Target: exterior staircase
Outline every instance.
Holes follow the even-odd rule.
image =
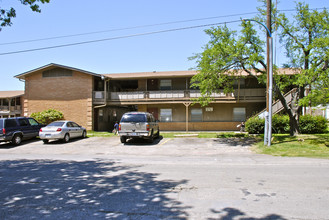
[[[284,108],[282,104],[279,99],[274,102],[273,101],[272,108],[272,113],[273,115],[278,113],[282,111]],[[284,96],[288,105],[290,105],[292,101],[292,94],[296,91],[296,87],[285,94]],[[265,117],[266,107],[265,109],[261,111],[257,114],[254,116],[257,117],[263,118]]]

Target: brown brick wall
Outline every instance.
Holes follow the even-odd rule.
[[[239,122],[188,122],[188,131],[237,131],[240,129],[236,126],[238,125],[241,123]],[[184,122],[173,122],[163,123],[159,122],[159,127],[161,131],[186,131],[186,123]]]
[[[38,112],[52,108],[63,112],[65,119],[74,121],[90,130],[92,129],[92,102],[93,80],[93,76],[78,72],[73,72],[73,77],[58,77],[42,78],[42,71],[39,71],[27,76],[25,80],[24,115],[28,116],[34,112]]]

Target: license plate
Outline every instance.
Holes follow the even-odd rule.
[[[131,133],[132,136],[136,136],[138,134],[136,133]]]
[[[46,134],[45,137],[51,137],[51,134]]]

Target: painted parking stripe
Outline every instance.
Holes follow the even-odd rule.
[[[162,142],[159,146],[161,146],[170,141],[171,139],[172,141],[171,137],[170,139],[168,139]]]

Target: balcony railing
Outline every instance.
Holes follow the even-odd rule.
[[[200,91],[196,90],[166,90],[162,91],[136,91],[114,92],[108,92],[106,96],[106,101],[144,101],[167,100],[179,100],[186,101],[195,98],[201,97]],[[265,99],[265,88],[257,88],[255,89],[244,89],[236,90],[232,93],[226,94],[224,92],[214,93],[211,96],[212,98],[217,99],[233,99],[240,100],[249,99],[247,100],[254,99]],[[105,91],[93,91],[93,100],[94,104],[105,104]]]
[[[21,114],[21,106],[19,105],[15,105],[17,106],[0,106],[0,113],[3,114]]]

